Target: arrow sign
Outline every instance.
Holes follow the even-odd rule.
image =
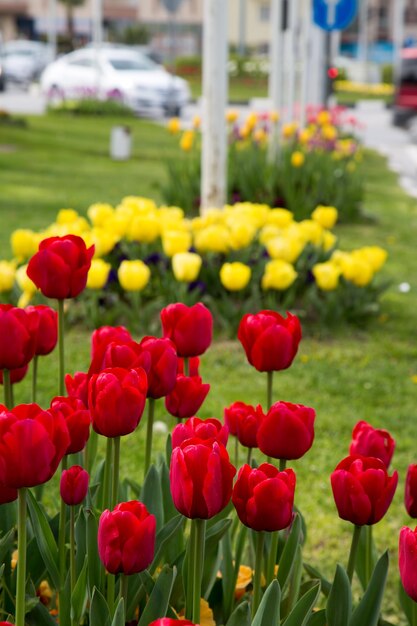
[[[173,14],[177,11],[180,5],[182,4],[183,0],[162,0],[162,4],[163,4],[167,11]]]
[[[356,15],[358,9],[357,0],[313,0],[313,20],[315,24],[326,31],[343,30],[352,22]]]

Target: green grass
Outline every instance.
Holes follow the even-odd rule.
[[[228,95],[230,103],[234,103],[244,102],[254,98],[266,98],[268,93],[268,81],[264,78],[231,78],[229,80]],[[193,99],[201,97],[202,91],[202,87],[201,76],[187,76],[186,78],[189,83]]]
[[[275,375],[274,397],[313,406],[317,412],[315,444],[305,458],[293,464],[297,472],[297,503],[305,515],[309,530],[305,551],[305,557],[331,577],[336,561],[346,562],[351,530],[350,525],[339,520],[332,499],[329,477],[336,464],[347,454],[352,428],[359,419],[369,420],[374,426],[387,428],[398,441],[393,465],[400,473],[399,486],[392,506],[383,521],[376,526],[374,535],[380,553],[388,545],[391,558],[388,593],[383,616],[398,624],[405,624],[396,599],[398,533],[401,526],[410,522],[403,507],[404,478],[408,463],[417,462],[417,421],[415,415],[417,388],[411,377],[417,373],[417,353],[415,312],[417,307],[417,275],[415,271],[415,243],[417,236],[417,204],[398,187],[395,175],[387,170],[384,159],[367,151],[362,165],[366,182],[365,210],[376,218],[372,223],[339,226],[336,231],[344,248],[378,243],[389,250],[389,259],[383,274],[392,282],[382,301],[382,315],[364,328],[344,327],[330,331],[316,327],[306,327],[299,354],[290,370]],[[32,118],[27,129],[1,128],[1,143],[15,146],[15,152],[0,155],[0,216],[3,225],[0,238],[5,257],[9,233],[17,226],[42,227],[50,222],[59,207],[71,206],[82,211],[93,201],[117,202],[122,196],[130,194],[150,195],[159,201],[158,182],[164,174],[163,157],[177,145],[161,128],[134,119],[132,123],[135,143],[134,158],[128,163],[112,163],[107,156],[108,135],[114,120],[93,120],[54,118]],[[265,402],[266,378],[249,367],[238,342],[217,341],[202,360],[202,377],[213,386],[200,415],[222,417],[223,408],[237,399],[252,403]],[[122,473],[140,481],[144,446],[144,424],[137,433],[122,440]],[[89,358],[89,333],[73,327],[67,338],[67,371],[87,370]],[[45,406],[57,391],[57,353],[41,361],[41,400]],[[25,380],[16,392],[17,402],[29,400],[30,380]],[[410,293],[401,294],[397,287],[402,281],[411,284]],[[165,416],[159,402],[157,416],[172,426],[174,421]],[[164,437],[156,436],[156,447],[163,450]]]

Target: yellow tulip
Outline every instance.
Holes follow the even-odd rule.
[[[254,131],[253,136],[254,141],[260,144],[261,144],[265,143],[267,139],[267,135],[266,131],[262,128],[259,128]]]
[[[227,123],[232,124],[235,122],[236,122],[239,117],[239,112],[236,110],[231,109],[226,112],[226,119]]]
[[[111,268],[111,264],[106,262],[100,258],[98,259],[93,259],[88,273],[87,284],[87,288],[92,289],[102,289],[106,285]]]
[[[337,129],[331,124],[324,124],[322,127],[322,134],[323,138],[327,141],[334,141],[337,137]]]
[[[114,208],[110,204],[104,203],[95,203],[90,206],[87,211],[87,214],[92,224],[97,227],[103,226],[107,220],[113,216],[114,212]]]
[[[258,117],[256,113],[255,112],[251,112],[247,117],[245,123],[248,128],[249,128],[251,132],[255,127],[258,121]]]
[[[212,225],[195,233],[194,238],[194,244],[199,253],[208,252],[224,253],[228,252],[230,245],[230,235],[229,230],[227,227],[220,225]]]
[[[297,131],[298,127],[298,124],[294,122],[290,123],[288,123],[284,125],[282,129],[282,133],[284,138],[289,139],[293,137]]]
[[[325,251],[327,252],[336,246],[337,238],[332,232],[328,230],[324,230],[323,232],[322,241],[322,246],[324,250]]]
[[[235,589],[235,597],[238,601],[244,594],[248,586],[252,583],[253,575],[253,571],[251,567],[244,565],[240,565],[237,579]]]
[[[95,245],[95,251],[94,256],[97,258],[104,256],[110,253],[118,242],[119,238],[116,233],[108,230],[104,228],[97,228],[92,229],[89,233],[86,233],[85,241],[89,241]]]
[[[25,260],[29,258],[38,251],[38,248],[40,240],[40,236],[32,230],[26,229],[17,229],[11,234],[10,243],[14,257],[19,260]]]
[[[164,253],[168,256],[171,257],[178,253],[187,252],[191,246],[192,240],[191,234],[188,232],[180,230],[168,230],[163,233],[162,238],[162,245]]]
[[[275,225],[280,228],[284,228],[288,226],[293,220],[293,213],[285,208],[273,208],[269,213],[267,219],[267,224]]]
[[[338,217],[338,212],[336,208],[331,206],[318,205],[311,215],[312,219],[326,229],[332,229],[335,225],[337,221]]]
[[[299,232],[306,242],[314,243],[314,245],[318,245],[321,243],[323,235],[323,229],[321,225],[317,222],[312,220],[302,220],[298,225]]]
[[[200,128],[201,124],[201,118],[199,115],[195,115],[193,118],[192,123],[193,129],[197,130]]]
[[[264,226],[259,233],[258,240],[259,238],[260,243],[266,246],[267,242],[272,239],[276,237],[281,236],[283,232],[283,229],[276,226],[272,224],[267,224],[269,225]]]
[[[9,291],[13,288],[16,272],[15,264],[13,262],[2,260],[0,263],[0,291],[1,293]]]
[[[305,161],[305,157],[303,153],[299,151],[296,151],[292,153],[291,158],[291,164],[294,168],[298,168],[302,167]]]
[[[323,262],[315,265],[312,270],[314,277],[319,288],[325,291],[330,291],[334,290],[338,287],[341,270],[338,266],[331,262]]]
[[[378,246],[367,246],[354,251],[354,255],[368,262],[371,266],[374,272],[379,271],[385,263],[388,256],[388,254],[386,250]]]
[[[144,289],[149,282],[151,273],[148,266],[140,260],[123,260],[118,269],[118,277],[120,284],[125,291],[140,291]]]
[[[202,260],[201,256],[195,253],[187,252],[173,254],[172,259],[172,267],[174,275],[177,281],[184,282],[191,282],[197,279],[202,264]]]
[[[269,112],[269,118],[272,123],[276,123],[279,121],[280,117],[280,115],[278,111],[274,110]]]
[[[256,228],[247,221],[241,219],[229,225],[230,233],[230,247],[234,250],[239,250],[247,247],[251,243],[254,238],[256,233]]]
[[[79,216],[78,212],[73,209],[67,208],[69,209],[61,209],[58,213],[56,218],[56,222],[59,224],[67,224],[76,221],[79,217]]]
[[[302,145],[306,145],[312,138],[313,133],[308,129],[304,129],[300,132],[299,136],[299,140]]]
[[[128,226],[127,233],[127,237],[129,240],[146,243],[150,243],[156,240],[160,234],[160,221],[159,221],[156,213],[150,213],[142,215],[138,215],[134,217]]]
[[[240,262],[234,262],[232,263],[224,263],[220,270],[220,281],[225,288],[230,291],[239,291],[245,288],[249,282],[251,277],[251,267]]]
[[[342,262],[342,273],[345,279],[350,282],[359,287],[364,287],[372,281],[374,273],[371,264],[352,254],[346,257]]]
[[[167,124],[167,128],[170,133],[170,134],[175,135],[179,133],[181,129],[181,123],[179,118],[178,117],[174,117],[169,120]]]
[[[194,143],[194,138],[195,134],[193,130],[188,130],[183,133],[183,134],[180,141],[180,147],[183,151],[187,152],[191,151],[192,148]]]
[[[262,278],[262,288],[266,289],[285,290],[293,284],[298,275],[293,266],[289,263],[280,259],[276,259],[268,262],[265,268],[265,272]]]
[[[157,207],[156,203],[152,200],[148,198],[137,196],[127,196],[122,199],[121,206],[122,206],[135,212],[146,213],[150,211],[156,211]]]
[[[272,259],[280,259],[288,262],[289,263],[294,263],[298,258],[304,248],[304,243],[297,237],[281,235],[280,236],[269,239],[266,244],[266,248],[269,255]]]
[[[317,118],[317,123],[321,126],[331,123],[331,115],[329,111],[323,110],[318,113]]]

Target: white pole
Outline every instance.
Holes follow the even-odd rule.
[[[103,13],[102,0],[92,0],[92,36],[95,55],[96,87],[96,97],[100,97],[100,60],[99,62],[100,50],[103,39]]]
[[[298,23],[298,0],[290,0],[289,5],[289,31],[288,54],[288,58],[286,63],[288,68],[288,98],[287,117],[291,122],[294,118],[294,112],[295,96],[297,73],[297,57],[296,53],[297,49]]]
[[[302,129],[306,124],[306,112],[308,101],[308,87],[311,77],[309,74],[309,62],[312,50],[311,33],[311,23],[312,17],[311,4],[311,0],[304,0],[303,11],[302,34],[302,47],[301,60],[302,64],[301,75],[300,109],[299,115],[300,125]]]
[[[309,62],[309,80],[308,99],[310,104],[317,106],[324,106],[324,81],[323,77],[326,71],[324,49],[324,31],[315,25],[311,25],[311,52]]]
[[[51,53],[51,60],[55,60],[57,53],[57,11],[56,0],[48,0],[48,9],[47,32],[47,40],[50,47]]]
[[[396,0],[393,5],[393,32],[394,56],[393,60],[394,70],[394,78],[396,82],[399,78],[400,67],[401,61],[401,51],[403,46],[404,40],[405,3],[405,0]]]
[[[272,110],[278,112],[282,116],[283,102],[283,21],[284,11],[283,0],[272,0],[271,11],[270,59],[269,84],[269,99]],[[278,123],[273,126],[269,146],[269,157],[272,162],[278,153],[278,145],[281,125]]]
[[[222,0],[204,0],[203,45],[203,91],[202,98],[203,104],[202,127],[202,161],[201,204],[200,211],[202,215],[210,207],[223,207],[226,200],[226,163],[227,143],[225,113],[227,101],[227,3]]]
[[[362,64],[362,68],[363,78],[364,82],[367,82],[368,76],[367,68],[368,54],[368,26],[367,22],[368,12],[368,0],[359,0],[359,31],[358,36],[359,54],[359,58]],[[399,1],[395,0],[394,5]]]
[[[246,8],[247,10],[246,4],[247,0],[240,0],[239,5],[239,40],[238,51],[240,56],[244,56],[246,51]]]

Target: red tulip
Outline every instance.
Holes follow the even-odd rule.
[[[274,404],[261,422],[258,430],[257,439],[259,449],[266,455],[276,459],[282,459],[291,460],[301,458],[312,446],[314,439],[314,427],[315,413],[314,409],[300,405],[281,401]]]
[[[211,343],[213,330],[213,319],[211,313],[201,302],[189,307],[182,303],[174,303],[162,309],[160,313],[164,336],[167,337],[173,341],[177,349],[178,356],[183,357],[193,357],[201,355],[207,350]]]
[[[85,498],[87,494],[89,478],[88,472],[78,465],[75,465],[62,472],[60,483],[60,493],[62,500],[69,506],[79,505]]]
[[[13,624],[7,621],[2,621],[1,623],[0,621],[0,626],[13,626]]]
[[[34,355],[38,325],[38,316],[19,308],[4,304],[0,304],[0,369],[14,370],[23,367],[28,364]]]
[[[116,437],[126,435],[134,431],[142,416],[146,400],[147,390],[147,379],[145,371],[140,368],[129,370],[121,368],[109,368],[91,378],[89,385],[89,406],[94,430],[107,437]]]
[[[162,617],[150,623],[149,626],[199,626],[191,622],[187,619],[172,619],[172,617]]]
[[[12,384],[14,384],[20,382],[26,376],[28,369],[29,365],[25,365],[25,366],[16,369],[10,370],[10,380]],[[0,384],[3,385],[3,370],[0,370]]]
[[[127,340],[119,339],[106,344],[102,343],[96,350],[89,369],[88,375],[91,376],[105,369],[115,367],[121,367],[127,369],[133,369],[137,367],[143,367],[147,373],[150,367],[150,355],[144,356],[140,344],[132,340]]]
[[[246,314],[241,320],[238,331],[238,337],[245,351],[249,363],[260,372],[277,371],[288,368],[296,355],[301,337],[301,328],[299,320],[296,316],[287,313],[287,319],[283,317],[275,311],[265,310],[255,314]]]
[[[28,276],[42,292],[44,296],[61,300],[67,298],[74,298],[84,290],[94,251],[94,245],[87,249],[84,240],[80,237],[73,235],[67,235],[63,237],[52,237],[41,241],[38,252],[30,259],[27,270]]]
[[[229,501],[232,493],[233,480],[236,470],[230,462],[226,448],[217,442],[205,441],[196,438],[184,441],[179,446],[174,448],[171,456],[170,475],[171,494],[175,506],[180,513],[189,518],[210,519],[226,507]]]
[[[12,502],[16,500],[18,496],[18,492],[16,488],[3,486],[4,485],[0,485],[0,505]],[[1,622],[0,625],[1,626]]]
[[[147,372],[148,378],[148,397],[155,399],[168,395],[174,389],[176,381],[177,363],[177,353],[174,345],[168,338],[144,337],[140,343],[140,347],[142,355],[140,361],[141,364]],[[148,365],[150,369],[146,369]]]
[[[381,460],[373,457],[366,457],[358,455],[353,455],[345,458],[338,464],[331,476],[331,483],[336,506],[340,517],[357,525],[371,525],[377,523],[385,514],[393,498],[398,481],[398,473],[396,472],[390,477],[384,464]]]
[[[391,461],[394,451],[395,445],[395,441],[387,430],[381,429],[374,429],[371,425],[364,421],[359,421],[354,428],[352,434],[352,440],[349,451],[349,455],[357,455],[370,456],[378,458],[388,467]]]
[[[112,574],[122,573],[128,575],[138,573],[144,570],[152,563],[154,556],[156,528],[156,520],[154,515],[149,514],[144,504],[137,501],[129,501],[117,505],[113,511],[105,510],[100,517],[98,531],[98,547],[100,558],[108,572]]]
[[[82,401],[85,406],[88,406],[88,386],[89,378],[87,373],[81,372],[76,372],[72,378],[69,373],[65,375],[65,384],[67,392],[69,397],[77,398]]]
[[[10,411],[4,411],[0,413],[0,484],[18,489],[24,487],[32,487],[46,482],[52,477],[67,449],[70,441],[67,426],[63,417],[41,409],[36,403],[26,405],[18,405]]]
[[[399,539],[399,568],[401,581],[405,591],[416,603],[417,601],[417,528],[413,531],[407,527],[403,527],[400,532]]]
[[[49,306],[41,305],[31,306],[26,307],[26,311],[34,314],[38,316],[38,331],[36,336],[35,355],[42,356],[50,354],[57,344],[58,331],[57,312]]]
[[[292,520],[294,496],[296,480],[295,474],[292,469],[287,469],[282,472],[269,463],[263,463],[256,469],[252,469],[246,464],[240,469],[237,480],[233,488],[232,501],[236,509],[239,518],[243,524],[256,531],[267,531],[271,532],[281,530],[288,527]]]
[[[181,374],[177,375],[175,387],[171,393],[166,396],[165,401],[165,405],[168,412],[175,417],[180,418],[187,418],[193,416],[197,413],[204,401],[210,389],[210,385],[203,383],[201,377],[197,376],[188,377]]]
[[[71,454],[79,452],[84,449],[89,438],[90,432],[91,417],[90,412],[86,407],[81,400],[71,397],[56,397],[51,401],[50,410],[54,416],[58,413],[64,417],[67,425],[70,438],[70,442],[66,454]]]
[[[258,448],[257,437],[258,430],[265,416],[260,405],[255,408],[242,402],[236,402],[224,410],[224,419],[230,433],[236,436],[242,445],[249,448]]]
[[[96,353],[101,350],[103,346],[106,346],[113,342],[127,342],[132,340],[130,333],[124,326],[103,326],[93,331],[91,338],[91,358],[94,359]]]
[[[417,465],[411,464],[408,468],[406,479],[405,488],[405,507],[409,515],[413,518],[417,518]]]
[[[223,425],[219,420],[212,418],[203,420],[197,417],[192,417],[184,423],[180,423],[173,429],[172,436],[172,447],[174,448],[178,446],[184,441],[196,438],[203,440],[217,441],[219,443],[225,446],[227,445],[228,437],[228,431],[227,426]]]

